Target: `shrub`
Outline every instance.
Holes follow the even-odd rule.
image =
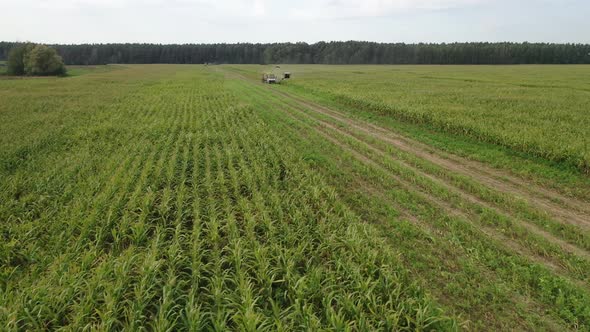
[[[63,75],[66,71],[62,58],[57,54],[56,50],[45,45],[23,44],[12,49],[9,55],[8,64],[8,73],[14,75]]]
[[[9,55],[7,61],[7,73],[11,75],[25,75],[24,64],[24,56],[28,53],[34,48],[34,44],[26,43],[28,44],[22,44],[14,47],[10,50]]]

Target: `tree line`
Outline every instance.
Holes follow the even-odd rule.
[[[520,43],[489,43],[485,42],[473,43],[412,44],[398,43],[384,43],[353,41],[346,42],[286,43],[255,44],[251,43],[225,44],[139,44],[135,43],[111,44],[48,45],[55,48],[67,65],[92,65],[112,63],[170,63],[187,64],[210,63],[259,64],[273,63],[330,64],[590,64],[590,44]],[[9,50],[18,43],[0,42],[0,60],[7,59]]]

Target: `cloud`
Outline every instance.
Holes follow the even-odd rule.
[[[9,14],[0,19],[0,40],[28,40],[53,43],[102,42],[233,42],[247,41],[262,42],[283,41],[356,40],[424,42],[479,41],[523,41],[588,42],[589,21],[586,14],[590,9],[589,0],[329,0],[73,0],[0,0],[2,9]]]
[[[311,19],[333,19],[344,18],[367,17],[379,17],[407,12],[424,11],[429,11],[456,8],[471,6],[488,2],[485,0],[363,0],[306,0],[297,2],[297,5],[292,7],[289,14],[294,18]]]
[[[207,17],[262,17],[271,18],[279,16],[287,16],[292,19],[324,19],[356,17],[369,17],[384,16],[402,12],[413,11],[436,10],[468,6],[484,2],[489,0],[302,0],[298,1],[278,0],[273,1],[261,0],[20,0],[11,2],[8,7],[26,8],[31,11],[40,10],[60,11],[58,10],[75,11],[108,10],[135,10],[138,14],[146,10],[157,8],[162,10],[177,9],[191,10],[197,15]]]
[[[140,15],[145,12],[160,11],[182,10],[191,12],[195,16],[210,18],[215,17],[251,17],[264,16],[268,14],[267,0],[20,0],[9,3],[6,7],[18,9],[22,11],[33,12],[49,11],[58,12],[62,11],[73,12],[84,12],[108,10],[125,10]]]

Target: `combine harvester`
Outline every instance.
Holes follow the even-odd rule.
[[[280,72],[280,66],[276,66],[271,72],[266,72],[262,74],[262,82],[266,84],[280,84],[282,80],[290,79],[292,73],[288,72],[283,72],[282,77],[277,73]]]

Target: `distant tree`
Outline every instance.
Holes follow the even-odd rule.
[[[66,71],[62,58],[57,54],[56,50],[44,45],[37,45],[24,55],[24,70],[26,75],[63,75]]]
[[[25,44],[15,45],[9,52],[7,63],[7,70],[8,74],[13,75],[25,75],[25,65],[24,60],[27,54],[34,48],[34,44],[26,43]]]
[[[29,43],[24,44],[18,44],[10,50],[7,62],[8,66],[7,72],[12,75],[63,75],[66,71],[62,58],[57,54],[56,50],[44,45],[37,45]]]

